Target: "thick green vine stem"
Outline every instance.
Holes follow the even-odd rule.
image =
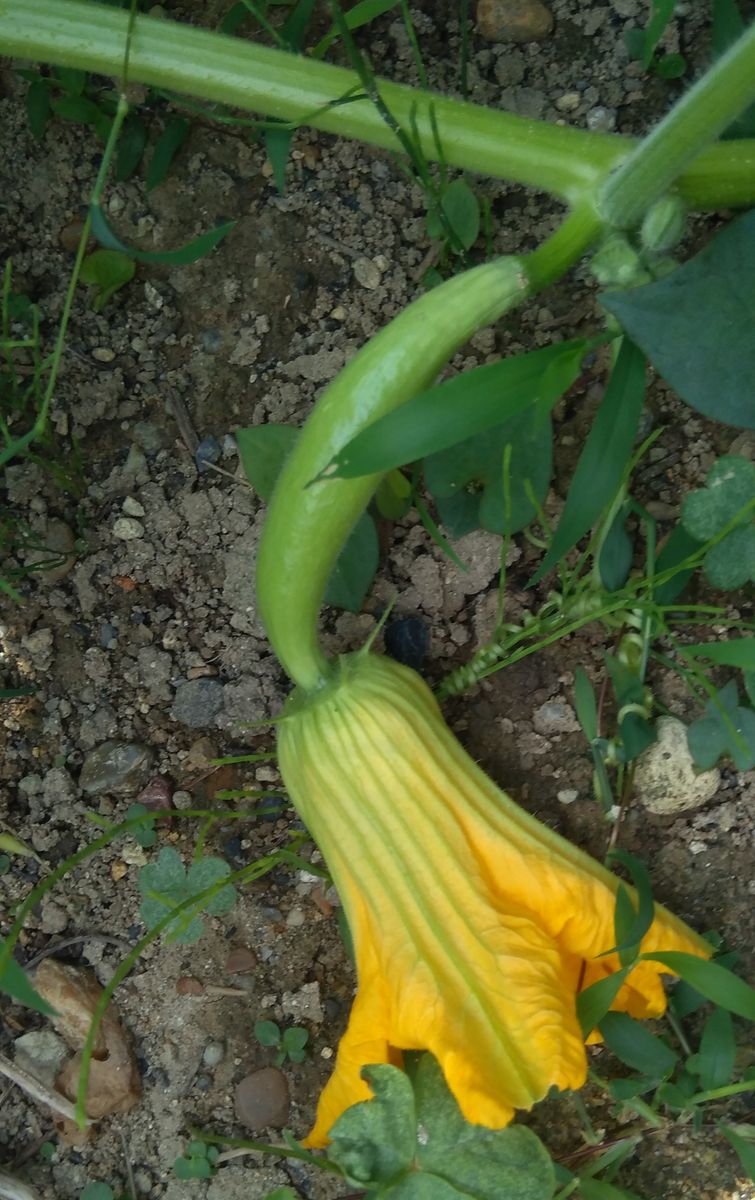
[[[134,22],[129,63],[130,80],[282,119],[399,151],[398,139],[369,99],[346,99],[363,92],[355,72],[224,35],[149,16],[138,16]],[[549,191],[572,204],[593,191],[637,144],[622,136],[599,134],[532,120],[378,79],[379,94],[395,120],[408,132],[416,130],[419,148],[429,161],[438,159],[437,131],[446,164]],[[119,77],[123,65],[130,14],[117,8],[82,0],[0,0],[0,55],[67,66]],[[677,185],[690,208],[705,209],[755,204],[755,139],[710,146],[689,167]]]
[[[359,351],[320,397],[277,481],[261,540],[257,564],[257,591],[259,612],[276,655],[291,678],[307,693],[319,689],[328,678],[330,667],[318,641],[318,616],[327,582],[341,548],[383,476],[374,474],[353,479],[326,479],[313,483],[340,449],[359,432],[429,386],[455,351],[475,332],[499,317],[529,294],[530,284],[521,259],[506,256],[456,276],[416,299]]]

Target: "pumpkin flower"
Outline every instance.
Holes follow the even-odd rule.
[[[348,1027],[338,1049],[335,1070],[322,1095],[308,1145],[322,1148],[335,1121],[350,1106],[372,1095],[360,1072],[366,1064],[401,1064],[403,1050],[428,1050],[436,1057],[466,1120],[495,1129],[507,1125],[516,1109],[528,1109],[552,1088],[577,1089],[586,1081],[586,1051],[575,1008],[579,991],[620,968],[616,953],[599,958],[613,945],[617,877],[521,809],[486,777],[450,732],[429,689],[415,672],[364,652],[341,659],[337,676],[316,695],[294,701],[281,721],[279,747],[282,774],[297,808],[323,852],[342,901],[354,940],[358,987]],[[633,968],[611,1007],[640,1018],[660,1016],[666,1005],[659,964],[643,960]],[[655,918],[642,943],[642,952],[678,950],[708,958],[712,949],[680,920],[656,905]]]

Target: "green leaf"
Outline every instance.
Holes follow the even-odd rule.
[[[660,576],[685,561],[699,549],[699,543],[679,524],[673,530],[661,548],[656,561],[656,574]],[[659,605],[670,605],[680,596],[694,572],[694,568],[678,571],[654,589],[654,597]]]
[[[185,117],[173,116],[167,121],[164,129],[156,141],[146,173],[146,190],[151,191],[163,181],[178,151],[187,137],[190,129],[190,123]]]
[[[697,657],[705,658],[715,663],[737,667],[749,672],[755,671],[755,637],[742,637],[719,642],[700,643],[684,646],[684,653]]]
[[[126,254],[115,250],[97,250],[85,257],[81,265],[80,279],[83,283],[97,288],[92,307],[98,312],[102,310],[110,298],[120,289],[130,282],[135,272],[135,264]]]
[[[285,192],[286,176],[286,170],[294,131],[282,125],[280,128],[268,127],[264,130],[264,138],[266,151],[273,170],[273,176],[277,190],[282,196]]]
[[[442,195],[441,207],[456,241],[463,250],[468,250],[475,244],[480,230],[480,209],[478,199],[464,179],[459,178],[450,183]]]
[[[142,825],[134,827],[130,832],[135,841],[145,849],[154,846],[157,840],[157,834],[154,829],[156,817],[152,817],[149,821],[145,821]],[[128,807],[124,815],[124,821],[128,821],[138,816],[142,816],[149,811],[145,805],[140,803],[134,803]]]
[[[678,1060],[678,1055],[663,1041],[651,1033],[644,1025],[622,1012],[608,1012],[599,1023],[599,1029],[606,1044],[613,1054],[628,1066],[644,1075],[659,1079],[671,1073]]]
[[[631,968],[626,967],[600,980],[581,991],[577,997],[577,1014],[584,1037],[588,1036],[608,1012],[622,987]]]
[[[282,27],[281,36],[292,52],[298,53],[303,50],[307,30],[312,18],[316,0],[298,0]]]
[[[575,671],[575,685],[574,694],[576,714],[580,725],[588,742],[592,742],[598,737],[597,703],[593,687],[584,669],[579,665]]]
[[[399,4],[400,0],[360,0],[343,14],[347,28],[351,31],[361,27],[394,8]],[[317,58],[323,57],[330,45],[340,36],[338,26],[334,24],[327,33],[315,46],[310,53],[310,57]]]
[[[480,367],[434,386],[372,424],[348,443],[334,458],[324,473],[329,477],[354,478],[399,467],[455,445],[478,433],[495,428],[505,420],[527,410],[535,401],[544,371],[554,359],[572,349],[575,342],[561,343]]]
[[[274,1022],[267,1020],[258,1020],[254,1026],[254,1036],[261,1045],[267,1047],[277,1047],[281,1041],[281,1031],[278,1025]]]
[[[27,1007],[33,1010],[46,1015],[55,1015],[55,1011],[34,989],[27,975],[12,956],[8,956],[4,966],[0,970],[0,992],[9,995]],[[5,953],[5,940],[0,937],[0,956]]]
[[[685,73],[687,69],[687,61],[682,54],[677,52],[664,55],[658,59],[653,68],[654,72],[661,78],[666,79],[674,79],[681,78]]]
[[[303,1051],[309,1039],[309,1034],[306,1029],[299,1027],[292,1027],[285,1030],[281,1042],[290,1056],[293,1052],[299,1053]]]
[[[649,961],[660,962],[672,973],[683,979],[709,1000],[730,1012],[750,1020],[755,1020],[755,990],[730,971],[715,962],[677,951],[649,953],[640,957]]]
[[[682,523],[689,534],[701,542],[711,540],[732,521],[739,516],[744,520],[752,520],[752,503],[755,496],[755,464],[740,456],[727,455],[720,458],[710,468],[703,488],[694,490],[685,497],[682,507]]]
[[[93,1182],[86,1184],[80,1194],[80,1200],[113,1200],[114,1193],[110,1185],[103,1182]]]
[[[725,1009],[717,1007],[706,1023],[703,1032],[698,1053],[687,1060],[687,1069],[699,1076],[700,1085],[703,1090],[709,1090],[724,1086],[730,1081],[734,1069],[736,1053],[736,1044],[732,1019],[729,1013]]]
[[[696,765],[704,769],[712,768],[723,754],[732,759],[737,770],[748,770],[755,766],[755,711],[738,705],[738,690],[735,680],[730,680],[725,686],[717,691],[716,696],[706,703],[705,715],[691,724],[687,730],[688,745]]]
[[[32,134],[37,141],[42,141],[50,114],[50,97],[49,88],[45,80],[39,78],[30,84],[26,94],[25,100],[27,117]]]
[[[632,562],[634,546],[626,527],[626,511],[623,506],[615,517],[601,547],[597,565],[603,587],[609,592],[618,591],[627,580]]]
[[[542,502],[549,486],[552,467],[552,432],[550,420],[538,421],[534,410],[521,413],[496,427],[424,459],[425,482],[436,501],[472,494],[476,498],[477,516],[475,524],[494,533],[516,533],[530,523],[537,514],[530,495]],[[504,454],[507,446],[511,447],[508,503],[504,491]]]
[[[236,430],[235,435],[243,468],[248,481],[264,501],[270,501],[279,474],[300,433],[299,428],[290,425],[270,423]]]
[[[755,707],[755,670],[751,671],[747,670],[743,674],[743,679],[748,698],[752,706]]]
[[[186,871],[180,855],[173,847],[165,847],[160,850],[157,860],[142,867],[139,874],[139,890],[145,896],[150,892],[176,893],[185,888],[186,880]]]
[[[362,604],[376,572],[379,559],[379,543],[374,521],[366,511],[360,517],[342,550],[331,575],[325,593],[324,600],[327,604],[356,613],[360,611]]]
[[[742,587],[751,582],[755,582],[755,524],[748,527],[734,529],[707,552],[703,564],[703,572],[711,585],[723,590],[730,590]]]
[[[268,1194],[265,1200],[297,1200],[297,1194],[290,1188],[285,1186],[283,1187],[277,1188],[272,1192]]]
[[[112,230],[104,213],[98,204],[90,204],[91,225],[93,236],[107,249],[118,250],[139,261],[172,265],[185,265],[194,262],[210,253],[234,227],[236,222],[227,222],[200,236],[178,249],[170,251],[148,252],[139,250],[124,244]]]
[[[132,112],[126,117],[118,144],[114,177],[119,181],[127,180],[137,168],[141,160],[147,142],[147,131],[143,121],[137,114]]]
[[[394,521],[401,520],[409,510],[411,506],[412,484],[399,470],[394,470],[387,473],[378,486],[375,496],[375,503],[380,515],[386,519]]]
[[[559,523],[550,546],[532,582],[537,582],[563,557],[596,522],[613,500],[621,485],[637,432],[645,391],[645,359],[633,343],[624,338],[602,401],[579,459]]]
[[[77,123],[90,124],[96,126],[100,120],[103,114],[95,102],[83,96],[71,96],[67,95],[52,101],[52,108],[56,115],[64,119]]]
[[[755,1145],[752,1140],[741,1136],[732,1126],[719,1122],[719,1128],[735,1150],[742,1166],[752,1180],[755,1181]]]
[[[617,946],[607,953],[619,953],[622,967],[629,966],[636,958],[640,944],[653,923],[655,913],[650,876],[644,863],[629,852],[616,848],[610,852],[609,860],[621,863],[630,875],[637,894],[637,908],[635,909],[629,894],[622,884],[617,892],[616,908],[614,921]],[[622,892],[626,899],[618,900]]]
[[[713,0],[712,43],[712,51],[714,59],[720,57],[744,32],[745,24],[735,0]],[[723,139],[734,138],[750,138],[755,136],[755,104],[751,104],[722,134]]]
[[[646,71],[651,64],[657,46],[664,33],[676,6],[676,0],[653,0],[650,15],[645,30],[642,63]]]
[[[398,1069],[387,1065],[374,1065],[363,1068],[362,1075],[374,1092],[374,1099],[350,1107],[336,1122],[330,1130],[329,1158],[343,1171],[348,1182],[358,1187],[368,1183],[390,1183],[409,1168],[413,1160],[417,1120],[412,1086],[406,1074]]]
[[[712,238],[697,256],[660,281],[627,291],[601,294],[601,302],[618,320],[674,390],[696,410],[717,421],[755,429],[755,393],[751,385],[755,374],[755,341],[752,337],[752,298],[746,282],[755,276],[755,210],[734,220]]]
[[[54,70],[54,75],[63,90],[70,96],[81,96],[87,83],[87,75],[85,71],[75,68],[58,66]]]
[[[618,1187],[603,1180],[580,1176],[580,1184],[579,1191],[583,1200],[640,1200],[637,1194],[626,1189]]]

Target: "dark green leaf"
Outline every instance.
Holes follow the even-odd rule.
[[[309,1039],[309,1034],[306,1029],[299,1027],[292,1027],[285,1030],[282,1039],[282,1043],[285,1047],[288,1053],[303,1051]]]
[[[737,770],[748,770],[755,765],[755,713],[750,709],[739,706],[736,681],[731,680],[706,704],[705,715],[691,724],[688,729],[688,746],[696,764],[704,769],[712,768],[723,754],[731,757]]]
[[[188,135],[190,128],[190,122],[184,117],[172,116],[167,122],[163,131],[158,138],[155,144],[146,173],[146,190],[150,191],[160,184],[165,177],[176,154]]]
[[[370,22],[398,5],[399,0],[359,0],[348,11],[343,14],[347,28],[352,31]],[[313,58],[321,58],[332,43],[340,37],[338,27],[334,24],[328,32],[315,46],[310,53]]]
[[[610,855],[610,860],[619,862],[631,876],[637,895],[637,905],[636,912],[633,903],[629,909],[625,901],[619,901],[620,887],[617,897],[615,917],[615,931],[617,944],[610,953],[619,953],[622,967],[627,966],[635,959],[639,946],[652,924],[654,917],[654,903],[650,878],[645,864],[629,852],[615,848]],[[629,894],[623,889],[626,898],[632,903]]]
[[[579,665],[575,671],[575,688],[574,693],[576,714],[581,727],[588,741],[592,742],[598,735],[597,704],[593,686],[583,668]]]
[[[746,282],[755,276],[755,209],[731,222],[711,239],[696,257],[660,281],[627,291],[601,294],[601,299],[672,387],[696,410],[715,420],[742,427],[755,428],[755,392],[751,386],[755,375],[755,340],[752,336],[752,298]]]
[[[740,456],[726,455],[718,459],[709,470],[704,487],[693,491],[685,497],[682,507],[682,523],[687,531],[701,543],[713,538],[731,522],[740,516],[743,521],[752,519],[752,503],[755,496],[755,464]]]
[[[682,77],[685,73],[687,69],[687,62],[683,55],[679,53],[670,53],[662,56],[658,59],[653,68],[655,72],[660,78],[667,79],[676,79]]]
[[[697,657],[705,658],[715,663],[737,667],[741,668],[746,671],[755,671],[755,637],[742,637],[720,642],[701,643],[685,646],[684,653]]]
[[[326,468],[328,477],[354,478],[398,467],[456,445],[474,434],[495,428],[510,417],[522,413],[533,404],[544,372],[553,359],[573,348],[574,341],[555,345],[477,368],[430,388],[371,425],[346,445],[331,461],[336,470]]]
[[[115,178],[119,181],[127,180],[137,168],[141,160],[147,140],[147,131],[144,123],[136,113],[130,113],[124,123],[118,145],[115,170]]]
[[[473,191],[463,179],[456,179],[447,187],[442,196],[441,205],[444,215],[458,245],[464,250],[469,250],[474,244],[479,234],[480,226],[480,212],[479,203]]]
[[[584,1037],[588,1036],[609,1010],[624,983],[630,969],[626,967],[600,980],[581,991],[577,997],[577,1014]]]
[[[80,281],[86,284],[97,288],[92,305],[95,311],[101,311],[112,296],[133,278],[135,271],[135,265],[131,258],[118,250],[97,250],[86,256],[82,263],[80,274]]]
[[[281,30],[281,36],[292,51],[299,52],[303,50],[305,37],[314,11],[316,0],[298,0],[291,13],[286,20]]]
[[[37,141],[42,141],[50,113],[50,100],[49,87],[43,79],[37,78],[28,88],[25,99],[27,116],[32,134]]]
[[[56,67],[54,73],[62,89],[70,96],[80,96],[83,92],[87,82],[87,74],[82,70],[76,68],[64,67]]]
[[[138,250],[123,243],[112,230],[100,206],[93,203],[90,207],[92,233],[105,248],[118,250],[139,261],[176,265],[185,265],[194,262],[210,253],[235,226],[235,222],[228,222],[200,236],[178,249],[170,251],[148,252]]]
[[[84,1187],[80,1194],[79,1200],[113,1200],[114,1193],[110,1185],[103,1182],[91,1182]]]
[[[537,582],[563,557],[596,522],[615,497],[620,487],[636,436],[645,390],[645,364],[643,356],[633,343],[624,338],[602,401],[579,460],[566,500],[566,504],[550,546],[532,582]]]
[[[580,1186],[579,1190],[583,1200],[640,1200],[637,1194],[626,1189],[618,1187],[605,1181],[587,1177],[580,1177]]]
[[[677,975],[691,985],[709,1000],[735,1014],[750,1020],[755,1020],[755,991],[741,979],[717,963],[678,951],[652,953],[641,957],[664,964],[671,973]]]
[[[616,515],[602,545],[598,560],[598,568],[602,585],[609,592],[618,591],[627,580],[631,566],[633,555],[633,543],[626,527],[626,511],[622,508]]]
[[[402,519],[410,509],[411,505],[412,484],[398,469],[387,473],[378,486],[375,496],[375,503],[380,515],[386,519],[394,521]]]
[[[661,1079],[672,1071],[678,1059],[678,1055],[663,1041],[651,1033],[644,1025],[622,1012],[608,1012],[599,1023],[599,1029],[606,1044],[613,1054],[628,1066],[644,1075],[657,1079]]]
[[[664,33],[676,6],[676,0],[653,0],[650,15],[645,30],[642,63],[647,71],[651,63],[657,46]]]
[[[536,404],[536,420],[541,421],[547,418],[558,400],[570,389],[579,377],[587,346],[578,342],[573,344],[571,350],[567,349],[550,362],[546,368],[539,385]]]
[[[751,704],[755,707],[755,670],[751,671],[746,670],[743,674],[743,679],[746,691]]]
[[[613,1098],[618,1101],[624,1101],[641,1095],[658,1086],[658,1079],[657,1075],[653,1077],[637,1076],[626,1078],[609,1080],[608,1085],[608,1091]]]
[[[224,17],[221,22],[220,27],[221,32],[230,36],[234,35],[238,30],[246,19],[251,15],[250,11],[243,0],[238,0],[238,2],[233,4]]]
[[[55,1011],[34,989],[27,975],[11,955],[0,972],[0,992],[9,995],[25,1006],[45,1015],[55,1015]],[[5,940],[0,937],[0,956],[5,950]]]
[[[273,177],[278,191],[282,196],[285,191],[286,171],[290,149],[293,137],[293,131],[281,125],[281,128],[268,127],[264,131],[264,139],[267,154],[273,170]]]
[[[101,111],[95,102],[83,96],[67,95],[53,101],[52,108],[56,115],[72,122],[86,124],[97,125],[102,115]]]
[[[475,488],[447,497],[435,497],[435,503],[439,517],[446,531],[451,538],[457,539],[476,529],[480,528],[479,509],[480,505],[480,493]]]
[[[735,1150],[742,1166],[752,1180],[755,1181],[755,1145],[751,1139],[743,1137],[732,1126],[719,1122],[719,1128]]]
[[[340,554],[327,585],[324,599],[327,604],[356,613],[360,611],[363,602],[377,569],[379,558],[379,544],[374,521],[368,513],[362,513]]]
[[[264,501],[269,502],[272,496],[275,484],[284,462],[298,438],[300,431],[296,426],[269,423],[237,430],[235,435],[243,468],[248,481]]]
[[[656,574],[660,576],[688,559],[699,547],[699,543],[680,524],[675,527],[665,543],[661,548],[656,561]],[[656,587],[654,593],[655,600],[661,605],[670,605],[679,597],[694,572],[694,568],[676,572],[667,580]]]
[[[157,835],[154,828],[156,817],[152,816],[149,820],[138,826],[134,826],[130,832],[132,837],[144,848],[151,848],[157,842]],[[144,804],[134,803],[128,807],[124,815],[124,821],[128,821],[136,817],[147,814],[148,810]]]
[[[741,35],[746,27],[735,0],[713,0],[712,50],[714,59],[720,57]],[[727,128],[722,137],[726,139],[733,138],[751,138],[755,136],[755,104],[752,104]]]
[[[274,1022],[266,1020],[257,1020],[254,1026],[254,1034],[256,1039],[262,1046],[269,1047],[275,1047],[279,1045],[281,1041],[281,1031],[278,1025]]]
[[[687,1060],[687,1069],[699,1076],[700,1086],[704,1091],[724,1086],[730,1081],[735,1066],[736,1046],[732,1018],[725,1009],[717,1007],[706,1023],[701,1040],[699,1052]]]

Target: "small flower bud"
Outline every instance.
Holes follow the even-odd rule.
[[[653,204],[645,214],[640,231],[641,244],[646,253],[664,255],[677,244],[684,234],[687,222],[687,210],[682,198],[669,192]]]

